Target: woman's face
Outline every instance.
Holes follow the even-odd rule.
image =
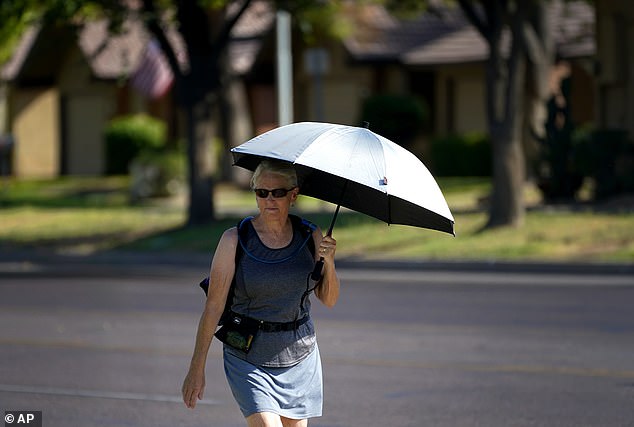
[[[275,218],[283,218],[287,216],[292,202],[297,199],[298,189],[292,187],[283,176],[272,172],[263,172],[259,177],[254,189],[274,190],[279,189],[291,190],[284,197],[275,198],[272,193],[268,193],[267,197],[263,198],[256,195],[256,202],[261,215],[266,217]]]

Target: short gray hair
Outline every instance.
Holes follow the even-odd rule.
[[[287,162],[282,161],[265,159],[261,161],[255,170],[250,183],[251,189],[255,189],[256,183],[261,175],[265,172],[273,173],[283,177],[289,187],[298,187],[298,180],[296,171],[292,164]]]

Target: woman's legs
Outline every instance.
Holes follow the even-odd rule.
[[[291,419],[283,417],[281,417],[283,427],[307,427],[308,425],[308,420],[306,419]]]
[[[247,424],[248,427],[308,427],[308,419],[299,420],[286,418],[270,412],[262,412],[253,414],[246,418]]]
[[[267,412],[261,412],[250,415],[246,419],[248,427],[283,427],[281,420],[279,415],[273,413]]]

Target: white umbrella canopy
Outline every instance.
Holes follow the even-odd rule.
[[[300,193],[334,203],[371,216],[390,224],[399,224],[432,229],[454,234],[454,220],[440,188],[427,168],[415,155],[392,141],[365,128],[338,124],[315,122],[299,122],[274,129],[255,137],[231,150],[235,165],[254,170],[262,159],[268,158],[290,162],[295,165],[300,183]],[[335,215],[329,234],[334,225]]]

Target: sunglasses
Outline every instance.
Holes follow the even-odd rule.
[[[257,197],[262,198],[267,198],[270,193],[275,198],[280,198],[285,197],[288,193],[288,192],[292,191],[295,187],[289,189],[279,188],[271,190],[265,189],[254,189],[254,191]]]

